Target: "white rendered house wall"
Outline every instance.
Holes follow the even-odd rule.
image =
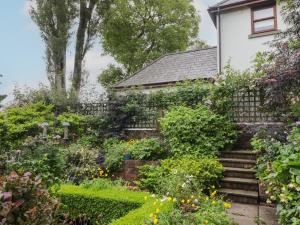
[[[263,33],[253,38],[251,27],[251,8],[245,7],[240,9],[236,10],[229,11],[221,13],[220,18],[221,29],[220,32],[220,45],[219,45],[221,52],[221,69],[230,61],[230,63],[234,69],[243,70],[250,68],[257,52],[268,50],[269,48],[267,43],[274,39],[274,34],[268,33],[268,35],[263,36]],[[286,30],[286,24],[284,24],[283,19],[280,13],[281,7],[277,5],[276,9],[277,17],[277,26],[279,31]]]

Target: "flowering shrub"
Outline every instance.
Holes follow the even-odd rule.
[[[0,223],[2,224],[25,225],[55,224],[55,218],[57,211],[59,207],[59,201],[51,197],[48,192],[42,184],[41,179],[37,177],[33,177],[30,173],[26,173],[23,175],[19,175],[13,171],[9,176],[4,177],[0,177]]]
[[[204,225],[208,224],[211,225],[228,225],[232,224],[232,221],[226,213],[226,209],[231,208],[231,203],[224,202],[220,199],[216,198],[215,193],[217,192],[213,192],[213,194],[209,196],[201,195],[193,195],[188,198],[180,199],[172,197],[167,197],[163,198],[167,201],[172,202],[176,205],[171,211],[166,213],[161,211],[159,202],[156,203],[157,207],[155,211],[150,214],[148,219],[145,224],[150,225],[166,225],[173,224]]]
[[[222,176],[223,168],[221,164],[217,160],[213,159],[205,158],[199,159],[195,159],[189,156],[185,156],[180,159],[169,159],[161,161],[161,165],[157,166],[151,165],[145,165],[140,168],[141,182],[141,187],[149,190],[163,195],[170,194],[176,197],[182,197],[189,196],[196,193],[209,190],[212,186],[216,185],[217,180]]]
[[[279,220],[280,224],[285,224],[298,225],[300,222],[299,204],[300,200],[300,127],[294,127],[287,139],[287,143],[283,143],[273,140],[263,140],[255,138],[253,142],[254,148],[259,150],[273,153],[259,158],[258,163],[258,177],[263,180],[269,185],[266,193],[269,196],[268,203],[274,202],[277,203],[277,207],[279,214]]]
[[[96,177],[101,177],[106,175],[106,174],[97,164],[97,158],[100,152],[96,149],[84,146],[77,144],[73,144],[64,150],[65,157],[67,169],[66,175],[66,179],[75,183],[79,183],[84,180],[87,179],[87,180],[92,179]]]
[[[188,154],[196,156],[211,155],[217,154],[219,150],[221,150],[234,142],[237,134],[232,123],[231,123],[224,118],[214,113],[205,106],[199,105],[196,109],[180,106],[181,107],[172,108],[160,122],[161,124],[161,131],[169,144],[171,153],[176,156],[181,155]]]

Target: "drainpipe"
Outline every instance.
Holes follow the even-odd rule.
[[[220,7],[218,7],[217,21],[217,25],[218,39],[218,73],[221,74],[222,65],[221,58],[221,43],[222,45],[221,40],[221,30],[220,15]]]

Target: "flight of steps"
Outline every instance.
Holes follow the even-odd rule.
[[[258,204],[259,202],[258,182],[255,176],[255,172],[254,168],[256,161],[257,155],[249,150],[238,150],[233,151],[226,151],[222,152],[221,156],[220,161],[223,165],[224,169],[224,178],[221,180],[219,192],[220,194],[225,196],[229,200],[239,203],[254,204]]]

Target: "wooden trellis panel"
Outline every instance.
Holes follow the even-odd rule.
[[[241,90],[243,91],[238,91],[234,93],[232,98],[233,102],[232,116],[233,120],[234,121],[238,123],[247,123],[268,122],[278,122],[280,118],[279,118],[274,114],[270,112],[265,112],[263,111],[263,107],[264,95],[262,90]]]

